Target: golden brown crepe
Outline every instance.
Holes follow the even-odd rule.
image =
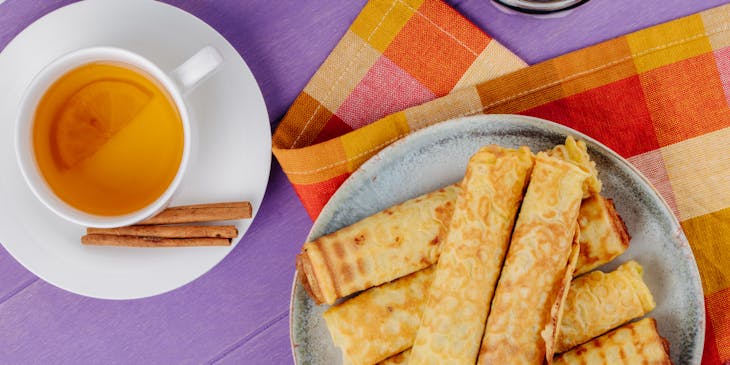
[[[598,177],[598,172],[596,168],[595,162],[591,160],[588,154],[586,145],[584,141],[576,141],[572,136],[568,136],[564,144],[556,146],[547,153],[552,157],[555,157],[574,164],[590,175],[585,181],[583,187],[584,199],[592,195],[596,195],[600,193],[602,188],[602,183]]]
[[[476,360],[495,285],[498,279],[518,209],[533,166],[533,155],[526,146],[516,150],[491,145],[482,148],[470,158],[465,176],[461,184],[462,190],[457,199],[452,217],[433,280],[409,360],[411,365],[430,364],[458,364],[473,365]]]
[[[654,365],[671,364],[668,342],[659,335],[654,318],[647,318],[636,322],[625,325],[594,340],[579,346],[570,351],[555,357],[553,364],[558,365],[603,365],[626,364],[641,364]]]
[[[304,287],[316,303],[333,303],[336,299],[414,272],[436,262],[440,253],[439,242],[443,240],[455,199],[460,188],[456,186],[450,186],[439,191],[422,196],[385,210],[341,230],[304,245],[302,252],[297,258],[297,268]],[[585,143],[568,137],[565,143],[550,150],[549,154],[574,164],[591,175],[583,185],[585,196],[591,196],[583,202],[579,220],[582,232],[580,255],[576,270],[579,274],[584,273],[614,258],[627,248],[629,237],[623,224],[610,201],[597,195],[601,188],[594,162],[590,160]],[[396,266],[393,262],[403,263]]]
[[[582,201],[578,221],[581,230],[580,243],[580,254],[575,275],[579,275],[592,270],[601,265],[614,259],[628,249],[630,237],[623,221],[616,211],[611,199],[607,199],[599,195],[595,194]]]
[[[564,314],[564,307],[566,303],[574,272],[578,259],[578,255],[580,247],[579,241],[580,231],[577,226],[574,235],[570,254],[564,275],[559,286],[558,296],[551,309],[550,316],[550,321],[541,335],[545,341],[546,349],[546,354],[555,354],[555,347],[558,342],[559,332]],[[547,364],[551,363],[549,358]]]
[[[599,178],[595,163],[590,158],[587,151],[587,147],[584,141],[577,141],[570,135],[563,145],[556,146],[548,152],[549,155],[575,164],[591,176],[585,180],[583,188],[584,194],[579,215],[579,224],[581,231],[581,240],[580,255],[575,276],[592,270],[604,263],[609,261],[621,254],[628,248],[630,238],[623,222],[617,213],[611,200],[603,197],[599,194],[602,188],[602,183]]]
[[[354,298],[332,307],[324,315],[336,345],[352,358],[359,357],[354,363],[368,363],[372,359],[382,359],[395,354],[412,345],[434,270],[428,269],[366,291]],[[641,276],[641,266],[632,261],[624,264],[612,273],[593,272],[573,280],[564,305],[563,317],[559,324],[558,339],[559,352],[566,343],[582,343],[620,324],[641,316],[652,309],[654,301]],[[380,323],[387,324],[384,330]],[[398,328],[398,330],[385,330],[389,328]]]
[[[598,196],[593,196],[582,201],[581,208],[578,221],[582,231],[580,238],[581,247],[575,275],[582,274],[610,261],[625,251],[628,247],[630,238],[623,222],[615,210],[611,200]],[[448,222],[451,216],[446,216],[453,207],[453,202],[461,189],[454,185],[444,188],[446,193],[440,192],[425,195],[422,200],[414,203],[419,205],[407,210],[411,213],[420,211],[420,205],[426,210],[432,209],[435,204],[439,205],[434,210],[443,222]],[[297,261],[298,268],[305,287],[313,299],[318,303],[326,302],[318,297],[322,296],[319,283],[314,285],[315,292],[311,287],[308,278],[322,277],[329,279],[331,274],[327,271],[327,265],[316,267],[312,266],[308,255],[301,254]],[[426,252],[418,252],[414,255],[424,258],[424,262],[432,263],[436,261],[440,252],[440,245],[436,244],[435,250],[429,245],[417,245],[416,249],[422,249]],[[314,241],[320,246],[315,249],[320,252],[330,250],[340,242],[333,240]],[[403,221],[411,221],[404,213],[393,213],[394,218]],[[407,247],[398,246],[391,249],[413,252],[411,245]],[[417,219],[424,216],[418,216],[412,226],[404,227],[408,230],[418,226],[423,226]],[[359,226],[373,225],[373,222],[364,220],[355,224]],[[445,229],[434,236],[440,240],[445,236]],[[390,252],[394,256],[407,254],[404,252]],[[400,211],[399,206],[394,206],[390,211]],[[344,236],[348,233],[337,231],[337,235]],[[354,231],[347,227],[351,238]],[[421,265],[410,265],[415,269]],[[305,270],[309,270],[307,275],[303,275]],[[432,220],[431,223],[438,223],[438,220]],[[412,236],[409,232],[403,236]]]
[[[593,341],[581,345],[566,353],[556,356],[553,360],[553,365],[605,365],[628,364],[645,364],[652,365],[671,364],[669,356],[669,349],[668,342],[658,334],[655,320],[651,317],[625,325],[620,328]],[[409,349],[377,364],[379,365],[408,365]]]
[[[651,293],[642,278],[643,268],[636,261],[628,261],[609,274],[598,271],[574,279],[566,301],[566,308],[571,308],[564,313],[556,346],[556,353],[564,352],[628,321],[642,316],[654,309],[656,305]]]
[[[554,308],[556,301],[560,301],[566,274],[572,275],[570,258],[580,205],[583,195],[583,184],[590,175],[571,163],[547,155],[542,152],[537,155],[530,181],[514,230],[502,272],[500,276],[487,322],[477,364],[541,364],[552,359],[551,346],[557,329]]]
[[[325,303],[333,304],[337,299],[368,288],[382,284],[425,268],[436,262],[440,253],[439,245],[445,237],[455,200],[459,190],[455,185],[444,188],[394,206],[340,230],[305,244],[297,258],[297,268],[301,282],[307,291],[317,304]]]
[[[355,365],[366,364],[370,365],[411,347],[418,327],[426,296],[434,276],[435,265],[392,282],[370,289],[355,297],[329,309],[324,313],[324,317],[335,344],[342,349],[345,358]]]

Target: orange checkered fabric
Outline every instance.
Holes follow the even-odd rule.
[[[274,135],[274,152],[309,214],[314,219],[342,182],[366,160],[388,144],[416,129],[443,118],[431,120],[426,116],[416,116],[409,119],[400,111],[524,67],[524,62],[440,0],[372,0],[367,4],[338,44],[291,106]]]
[[[284,118],[274,135],[274,152],[313,219],[345,178],[380,149],[413,131],[446,119],[481,113],[517,113],[548,119],[589,134],[626,158],[648,177],[679,218],[697,260],[706,300],[707,322],[704,364],[730,363],[730,4],[632,33],[525,68],[522,62],[440,1],[371,0]]]

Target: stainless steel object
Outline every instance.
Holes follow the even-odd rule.
[[[492,0],[496,3],[511,9],[522,12],[534,14],[543,14],[556,12],[571,9],[588,2],[590,0]]]

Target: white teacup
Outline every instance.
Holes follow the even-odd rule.
[[[184,95],[217,69],[222,63],[222,57],[218,51],[212,47],[205,47],[172,71],[167,73],[145,57],[124,49],[109,47],[95,47],[77,50],[60,57],[48,65],[34,78],[21,100],[19,111],[16,121],[15,146],[17,160],[25,180],[35,195],[43,204],[60,217],[82,226],[107,228],[124,226],[134,224],[152,216],[166,207],[175,191],[179,186],[190,159],[191,145],[191,128],[190,118]],[[125,64],[145,72],[156,80],[167,92],[177,107],[183,126],[184,140],[182,158],[175,177],[164,192],[152,203],[134,212],[116,216],[104,216],[91,214],[80,210],[66,203],[53,192],[39,170],[34,153],[32,137],[34,118],[37,106],[44,94],[54,82],[70,71],[83,65],[101,61]]]

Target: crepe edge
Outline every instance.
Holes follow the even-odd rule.
[[[562,280],[560,281],[557,298],[551,310],[550,322],[541,335],[545,343],[546,348],[545,359],[547,364],[552,364],[554,354],[564,310],[567,296],[579,256],[580,246],[579,240],[580,236],[580,229],[576,223],[575,233],[572,244],[571,251]]]

